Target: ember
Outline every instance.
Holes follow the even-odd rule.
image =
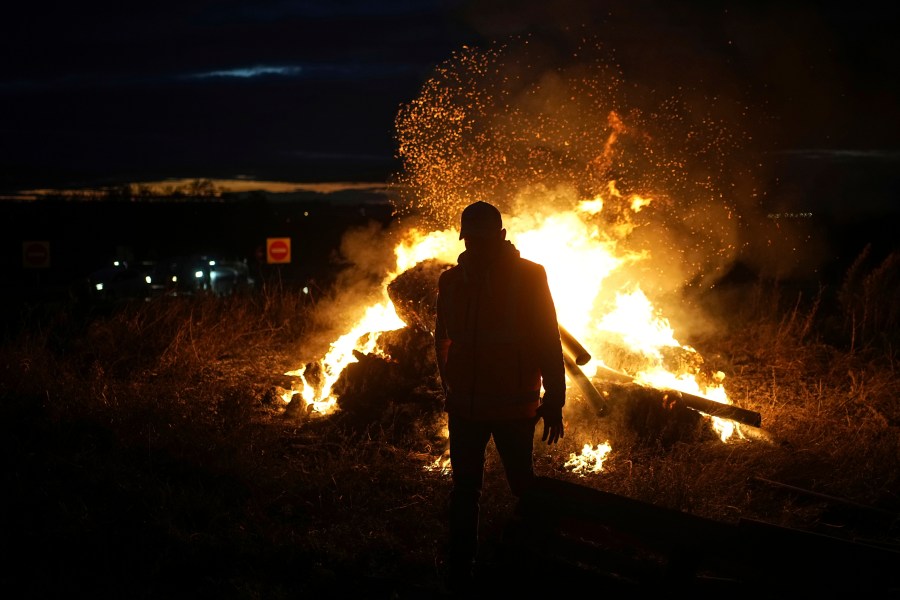
[[[670,407],[674,401],[704,415],[724,442],[740,429],[740,423],[758,427],[759,417],[732,405],[724,389],[724,374],[708,369],[695,349],[678,341],[674,328],[651,298],[665,299],[678,308],[677,294],[723,266],[734,252],[734,209],[723,201],[724,165],[732,139],[722,124],[706,115],[680,114],[677,101],[668,100],[652,114],[624,108],[615,75],[600,62],[573,72],[537,61],[545,71],[525,73],[506,46],[485,53],[467,49],[445,63],[424,86],[421,96],[402,109],[397,118],[399,153],[405,168],[399,179],[397,213],[403,220],[395,252],[396,262],[383,282],[383,301],[367,308],[357,325],[336,340],[324,358],[290,374],[301,377],[298,393],[320,413],[335,407],[335,384],[344,369],[369,354],[384,355],[378,341],[382,332],[404,328],[430,334],[437,277],[464,249],[452,224],[462,205],[484,196],[503,208],[507,234],[525,256],[546,266],[566,349],[572,401],[587,400],[599,417],[609,402],[628,397],[624,387],[641,387],[661,406]],[[599,471],[610,447],[586,442],[580,458],[566,463],[571,469]],[[612,382],[620,387],[597,390],[596,382]]]

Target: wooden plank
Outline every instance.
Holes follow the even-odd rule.
[[[738,523],[724,523],[557,479],[539,477],[535,486],[521,498],[517,509],[518,533],[509,552],[526,552],[532,546],[546,558],[585,563],[588,568],[647,583],[650,579],[687,590],[698,590],[714,581],[726,588],[765,594],[826,593],[880,593],[900,590],[900,553],[881,547],[748,519],[740,519]],[[662,559],[659,571],[653,558],[654,554]]]
[[[571,357],[577,365],[582,366],[588,363],[591,359],[591,355],[583,345],[567,330],[562,325],[558,325],[558,327],[563,348]]]
[[[662,396],[670,402],[674,399],[685,406],[708,415],[731,420],[757,428],[761,428],[761,417],[760,413],[746,409],[730,404],[722,403],[699,396],[676,390],[669,389],[651,388],[657,389]],[[639,386],[630,375],[617,371],[601,364],[597,369],[597,376],[618,383],[634,383]]]
[[[543,523],[548,526],[561,526],[568,523],[591,522],[615,528],[617,532],[639,537],[644,543],[669,548],[689,548],[706,551],[730,542],[734,534],[733,527],[694,515],[553,478],[538,477],[535,486],[520,499],[518,510],[523,517]]]
[[[583,372],[569,354],[564,354],[564,365],[570,377],[576,384],[586,398],[600,415],[605,414],[608,409],[605,399],[596,388],[593,383]]]
[[[804,496],[821,500],[828,503],[841,505],[852,509],[878,517],[893,528],[900,522],[900,515],[893,512],[856,502],[849,499],[822,493],[796,486],[759,477],[752,477],[751,481],[763,484],[784,491],[795,493]]]

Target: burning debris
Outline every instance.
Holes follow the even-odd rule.
[[[399,436],[418,432],[419,423],[432,421],[432,417],[440,412],[442,399],[435,391],[433,383],[435,376],[433,368],[418,369],[414,361],[398,361],[385,356],[357,354],[357,362],[351,364],[343,371],[334,388],[341,417],[345,423],[356,429],[363,429],[374,424]],[[427,349],[422,345],[422,336],[413,330],[405,329],[385,335],[395,338],[392,343],[392,351],[403,356],[417,356]]]
[[[387,292],[399,316],[408,327],[424,332],[433,332],[437,294],[437,284],[440,274],[453,264],[435,259],[427,259],[416,264],[393,279],[387,286]]]
[[[435,364],[432,333],[438,276],[451,263],[437,259],[425,259],[397,275],[386,286],[386,292],[405,326],[376,334],[375,352],[353,351],[353,361],[346,366],[333,385],[332,392],[345,419],[359,426],[375,423],[398,423],[407,428],[424,415],[433,415],[441,410],[440,384]],[[596,361],[584,345],[564,327],[560,326],[569,378],[589,405],[591,418],[611,417],[634,432],[639,441],[670,446],[679,441],[701,441],[722,436],[710,427],[711,417],[756,427],[760,425],[760,414],[672,388],[657,388],[639,383],[635,377]],[[642,365],[648,359],[625,345],[620,336],[611,336],[601,347],[613,364]],[[672,365],[694,375],[703,374],[702,360],[692,349],[668,348],[662,355],[664,365]],[[581,465],[574,456],[568,464],[575,472],[599,469],[608,450],[600,454],[588,443],[591,450],[581,455]],[[324,366],[313,362],[304,371],[305,378],[316,387],[321,382]],[[301,408],[289,406],[288,410],[300,415]],[[589,375],[580,367],[589,365]]]
[[[396,215],[416,222],[398,235],[394,264],[382,284],[383,299],[333,345],[325,357],[289,374],[301,377],[291,397],[301,397],[308,411],[327,413],[336,407],[361,419],[381,420],[408,403],[430,410],[437,409],[439,393],[431,341],[438,276],[464,251],[453,224],[462,207],[477,199],[489,199],[503,210],[507,234],[524,256],[545,265],[557,309],[572,392],[570,406],[587,405],[593,419],[625,414],[623,421],[648,440],[704,439],[713,429],[721,440],[760,426],[760,414],[732,405],[723,386],[724,374],[709,370],[698,352],[676,340],[674,329],[650,298],[675,298],[686,284],[701,285],[730,262],[736,251],[737,210],[726,200],[736,185],[727,178],[738,171],[729,165],[738,137],[730,134],[725,123],[670,99],[646,112],[629,106],[620,92],[620,78],[600,60],[572,68],[551,64],[540,56],[526,62],[508,47],[484,52],[467,48],[439,67],[417,98],[400,111],[395,125],[404,172],[397,177]],[[547,70],[532,74],[533,64]],[[580,48],[579,58],[591,53]]]

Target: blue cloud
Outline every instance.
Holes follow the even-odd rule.
[[[257,65],[249,67],[242,67],[210,71],[193,74],[187,77],[191,79],[224,78],[231,78],[248,79],[257,77],[274,76],[294,77],[299,75],[305,70],[300,66]]]
[[[330,63],[319,63],[304,65],[268,65],[262,64],[245,67],[238,67],[199,72],[182,76],[181,79],[199,80],[222,79],[250,79],[267,77],[284,78],[294,78],[303,77],[317,79],[343,79],[348,80],[380,77],[403,76],[415,72],[414,66],[403,64]]]

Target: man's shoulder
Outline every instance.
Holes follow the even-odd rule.
[[[439,282],[444,281],[448,281],[458,277],[462,277],[462,268],[457,264],[449,267],[440,272],[438,279]]]
[[[452,276],[462,271],[462,266],[458,264],[454,264],[450,266],[443,269],[440,273],[439,277]]]
[[[527,268],[530,268],[536,270],[544,270],[544,266],[540,263],[534,261],[520,256],[518,259],[519,264],[523,265]]]
[[[521,269],[530,274],[543,276],[546,272],[545,267],[541,264],[525,258],[519,257],[517,262]]]

